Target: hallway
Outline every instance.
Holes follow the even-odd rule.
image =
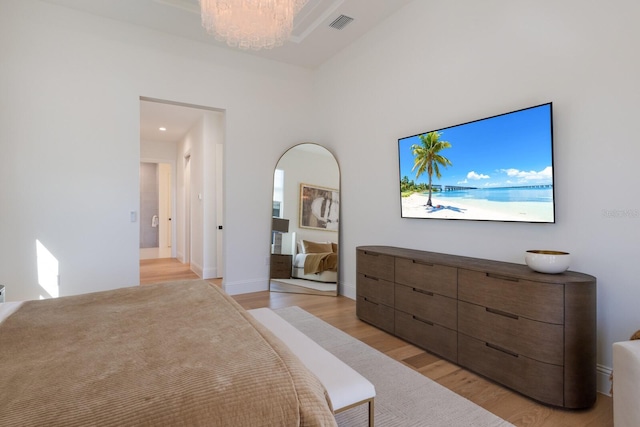
[[[157,259],[146,259],[140,260],[140,285],[179,280],[183,280],[200,279],[190,268],[189,264],[184,264],[174,258],[159,258]],[[219,286],[222,286],[222,278],[209,279],[210,282]]]

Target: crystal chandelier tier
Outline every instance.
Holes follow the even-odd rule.
[[[293,26],[294,17],[309,0],[200,0],[202,25],[208,33],[214,35],[217,40],[225,41],[229,46],[252,50],[269,49],[283,45],[284,41],[290,38]]]

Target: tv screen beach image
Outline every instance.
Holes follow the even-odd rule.
[[[424,218],[482,220],[550,223],[555,222],[554,199],[552,116],[552,107],[550,103],[542,105],[398,139],[401,204],[402,218]]]

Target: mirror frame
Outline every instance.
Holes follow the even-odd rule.
[[[339,164],[334,154],[324,146],[311,142],[303,142],[287,149],[279,158],[274,168],[273,175],[271,216],[272,220],[270,244],[269,290],[273,292],[285,292],[337,296],[340,289],[340,255],[337,249],[340,245],[340,195],[341,173]],[[283,159],[308,147],[310,152],[315,151],[329,159],[324,164],[314,168],[318,163],[317,159],[297,170],[293,184],[289,181],[285,170],[282,189],[286,223],[281,214],[276,218],[275,196],[277,171],[282,169]],[[335,265],[335,271],[325,271],[315,274],[304,275],[301,268],[295,268],[295,260],[303,240],[307,241],[305,248],[321,252],[332,246],[335,255],[328,254],[315,256],[331,266]],[[309,195],[316,195],[317,205],[322,204],[324,209],[323,219],[318,219],[317,210],[315,216],[310,214],[312,202],[305,204],[303,200],[309,200]],[[330,169],[335,166],[335,176],[327,179],[319,176],[323,167]],[[333,230],[331,222],[327,217],[336,219],[337,226]],[[286,209],[295,201],[295,207]],[[327,241],[334,245],[323,246]],[[304,254],[298,257],[301,263]],[[321,243],[316,248],[314,243]],[[305,218],[304,224],[300,218]],[[303,217],[303,204],[305,213]]]

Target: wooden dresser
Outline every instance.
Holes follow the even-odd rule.
[[[429,351],[545,404],[572,409],[587,408],[594,404],[596,397],[596,278],[582,273],[543,274],[534,272],[524,265],[385,246],[364,246],[357,248],[357,293],[356,312],[360,319]]]

